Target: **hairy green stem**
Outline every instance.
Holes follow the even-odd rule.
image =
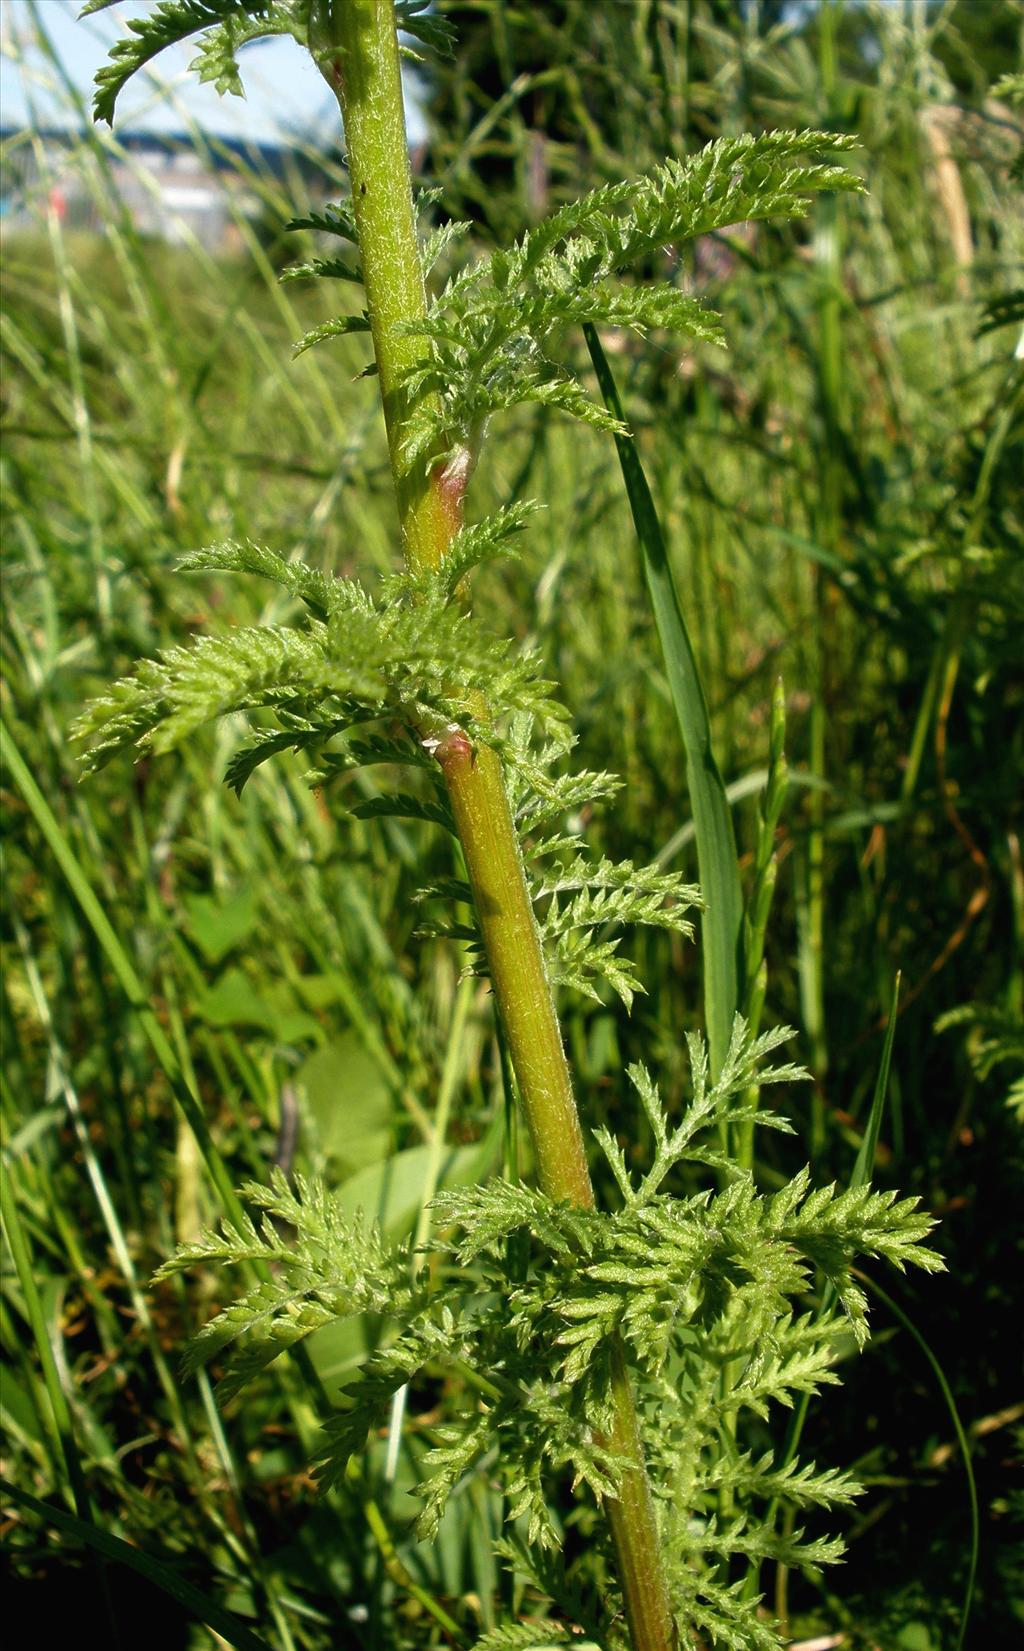
[[[393,0],[316,0],[311,42],[322,73],[338,94],[344,122],[353,200],[406,557],[413,569],[439,565],[459,524],[468,455],[439,455],[428,477],[409,470],[403,457],[404,379],[421,349],[406,327],[425,313],[425,292],[415,232]],[[580,1122],[520,849],[498,757],[453,728],[435,752],[444,774],[482,931],[489,972],[536,1157],[541,1186],[549,1196],[585,1207],[595,1204]],[[618,1498],[607,1505],[629,1628],[636,1651],[672,1651],[675,1633],[634,1402],[621,1344],[613,1350],[614,1420],[607,1443],[627,1463]]]
[[[594,1201],[578,1113],[517,838],[497,756],[491,751],[473,747],[464,733],[454,731],[437,750],[462,845],[488,960],[489,971],[535,1151],[540,1183],[548,1195],[590,1208]]]
[[[443,467],[426,477],[421,466],[410,469],[402,453],[403,424],[407,406],[403,380],[422,355],[421,341],[403,328],[426,313],[425,288],[416,235],[402,89],[392,0],[313,0],[309,42],[322,74],[337,96],[343,115],[352,200],[358,229],[365,288],[406,558],[414,568],[437,566],[458,523],[462,489],[457,475],[447,484]]]

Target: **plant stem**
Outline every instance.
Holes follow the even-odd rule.
[[[460,521],[467,466],[459,456],[439,455],[429,476],[411,472],[403,460],[404,377],[421,352],[419,342],[402,328],[425,313],[426,298],[415,231],[393,0],[317,0],[310,39],[322,73],[337,93],[343,114],[353,200],[406,558],[413,570],[439,564]],[[498,757],[454,728],[437,748],[472,888],[491,980],[536,1157],[541,1186],[549,1196],[588,1208],[595,1205],[580,1122],[520,849]],[[613,1349],[614,1420],[607,1443],[627,1463],[618,1498],[607,1505],[629,1628],[636,1651],[672,1651],[675,1633],[633,1397],[621,1343]]]
[[[488,960],[489,972],[534,1148],[541,1185],[550,1196],[591,1208],[594,1202],[581,1126],[527,883],[498,758],[490,750],[474,749],[466,736],[457,731],[442,743],[437,753],[445,778],[466,863]]]
[[[412,203],[411,177],[393,5],[391,0],[314,0],[310,26],[310,48],[342,108],[352,199],[358,230],[363,274],[406,559],[415,569],[437,566],[460,519],[461,486],[447,487],[436,472],[428,478],[420,465],[411,470],[400,451],[407,401],[402,381],[423,353],[421,341],[402,327],[425,314],[426,298]]]

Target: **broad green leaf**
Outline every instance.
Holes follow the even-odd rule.
[[[304,1091],[308,1112],[315,1127],[320,1148],[332,1162],[335,1172],[350,1173],[386,1158],[391,1141],[392,1097],[376,1060],[368,1053],[357,1033],[351,1032],[310,1054],[299,1070],[296,1081]]]
[[[361,1170],[339,1188],[336,1197],[342,1212],[352,1218],[360,1208],[369,1219],[377,1221],[385,1233],[397,1239],[411,1230],[420,1210],[431,1157],[431,1147],[417,1146],[398,1153],[386,1161]],[[501,1150],[503,1120],[499,1116],[484,1138],[474,1145],[446,1149],[437,1181],[437,1189],[470,1184],[485,1176],[494,1165]]]
[[[198,1005],[200,1015],[209,1024],[216,1027],[254,1027],[271,1033],[275,1026],[275,1017],[272,1009],[256,991],[245,972],[237,966],[230,968],[202,993]]]
[[[224,901],[208,894],[197,894],[186,897],[185,904],[189,920],[189,931],[207,961],[217,965],[237,946],[247,939],[254,929],[257,915],[255,895],[253,889],[246,889]]]

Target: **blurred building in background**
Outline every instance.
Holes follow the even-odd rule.
[[[228,250],[240,240],[239,219],[257,219],[262,211],[260,179],[280,178],[298,156],[286,146],[204,136],[119,132],[116,143],[83,144],[80,134],[59,128],[29,132],[0,126],[0,221],[7,232],[37,227],[48,209],[54,211],[68,229],[102,234],[112,196],[119,200],[137,232],[172,243],[194,240],[211,252]]]

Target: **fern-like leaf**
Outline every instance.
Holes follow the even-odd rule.
[[[298,357],[314,346],[331,338],[361,333],[365,334],[371,331],[368,313],[364,312],[358,315],[350,315],[335,317],[316,326],[301,337],[293,346],[293,356]]]
[[[289,35],[302,45],[306,40],[306,15],[303,0],[274,0],[264,6],[249,4],[247,16],[232,16],[203,34],[198,43],[198,51],[189,66],[202,82],[212,82],[220,95],[245,96],[237,54],[246,44],[276,35]]]
[[[128,19],[129,34],[111,47],[107,63],[97,73],[94,106],[95,118],[112,123],[117,99],[127,82],[152,59],[168,47],[179,43],[200,32],[230,25],[247,26],[256,21],[264,23],[259,33],[272,32],[270,19],[277,8],[274,0],[162,0],[144,17]],[[225,79],[226,89],[235,90],[230,74],[222,63],[215,72],[208,61],[206,78]],[[89,0],[80,14],[84,16],[109,8],[116,0]],[[290,15],[288,25],[289,33],[294,20]]]
[[[452,835],[456,834],[455,822],[450,809],[444,801],[427,799],[400,793],[391,793],[367,799],[353,806],[350,811],[354,818],[365,819],[395,818],[419,820],[439,826]]]
[[[226,541],[188,554],[177,564],[182,572],[228,572],[257,575],[277,582],[306,603],[320,619],[325,620],[333,613],[345,608],[364,606],[361,588],[354,582],[327,577],[298,560],[291,561],[268,549],[248,541]]]
[[[375,603],[355,581],[333,580],[253,545],[231,543],[187,559],[189,568],[244,569],[278,580],[328,620],[312,620],[305,629],[265,626],[240,628],[225,638],[203,638],[140,664],[133,676],[116,684],[84,711],[74,735],[88,742],[87,772],[131,747],[166,752],[204,723],[234,711],[275,710],[286,727],[304,736],[295,745],[315,744],[318,731],[327,740],[343,724],[396,716],[420,740],[428,728],[462,727],[473,737],[503,749],[505,719],[524,713],[550,732],[564,725],[565,711],[552,699],[532,657],[516,654],[510,641],[493,638],[469,615],[450,606],[442,582],[426,594],[415,579],[391,580],[384,602]],[[234,774],[244,780],[252,768],[245,758]],[[481,698],[497,713],[484,720],[480,715]]]
[[[543,1623],[532,1623],[504,1624],[492,1629],[473,1642],[472,1651],[554,1651],[572,1638],[570,1631],[561,1625],[546,1619]],[[580,1651],[587,1651],[586,1646],[581,1646]]]
[[[416,1521],[416,1533],[422,1540],[430,1540],[435,1536],[448,1503],[459,1483],[469,1472],[491,1442],[491,1425],[487,1415],[480,1415],[465,1423],[454,1423],[435,1428],[433,1434],[435,1442],[422,1460],[422,1467],[427,1477],[421,1493],[424,1505]]]
[[[517,1182],[493,1181],[483,1185],[455,1189],[438,1194],[431,1205],[437,1229],[459,1228],[460,1237],[438,1242],[438,1247],[453,1255],[461,1266],[467,1266],[486,1253],[499,1260],[509,1237],[517,1231],[527,1231],[552,1254],[562,1258],[587,1256],[595,1246],[597,1218],[590,1212],[571,1205],[553,1202],[537,1189]]]
[[[497,252],[462,286],[492,288],[513,303],[521,290],[539,294],[562,287],[567,269],[581,286],[629,268],[660,250],[741,222],[803,216],[813,195],[822,191],[862,191],[862,183],[844,166],[817,160],[823,151],[847,152],[858,146],[855,137],[806,129],[719,138],[686,160],[669,159],[640,179],[598,188],[550,215],[540,226],[526,233],[510,252]]]
[[[811,1462],[800,1464],[794,1459],[784,1466],[778,1467],[769,1451],[756,1460],[745,1451],[737,1457],[721,1456],[713,1464],[704,1481],[705,1488],[715,1490],[725,1488],[742,1493],[745,1499],[758,1498],[768,1501],[778,1498],[796,1507],[846,1505],[863,1493],[863,1487],[849,1473],[839,1469],[820,1470]]]
[[[524,400],[545,403],[599,429],[617,431],[621,426],[548,352],[547,339],[556,329],[588,323],[647,330],[655,326],[721,344],[720,321],[704,304],[668,284],[629,288],[615,285],[616,277],[668,247],[739,222],[801,215],[819,190],[859,190],[860,182],[846,167],[820,159],[824,151],[853,148],[853,139],[814,131],[719,139],[685,161],[670,159],[645,178],[599,188],[555,213],[515,244],[457,275],[433,301],[425,318],[408,324],[426,342],[423,362],[408,376],[407,391],[418,402],[406,436],[406,462],[415,463],[442,447],[475,449],[487,418]]]
[[[298,1177],[292,1190],[281,1171],[274,1170],[269,1188],[249,1183],[242,1195],[265,1212],[259,1229],[250,1219],[240,1229],[227,1224],[184,1246],[156,1274],[157,1279],[210,1263],[274,1265],[274,1276],[262,1278],[201,1329],[186,1351],[185,1368],[191,1372],[232,1349],[228,1370],[221,1384],[222,1395],[229,1399],[282,1352],[326,1324],[357,1313],[398,1311],[410,1301],[408,1256],[384,1248],[379,1233],[357,1217],[353,1222],[342,1216],[331,1194],[321,1185]],[[283,1242],[275,1222],[295,1227],[295,1244]],[[247,1345],[237,1348],[240,1338],[249,1338]]]
[[[327,203],[322,209],[311,209],[301,216],[294,217],[286,223],[285,228],[290,231],[308,230],[330,235],[358,244],[358,234],[351,205],[347,202]]]
[[[256,769],[271,758],[287,750],[297,753],[315,751],[320,762],[330,761],[329,755],[322,752],[324,743],[352,726],[352,719],[346,716],[336,719],[319,722],[289,717],[290,726],[281,732],[269,735],[237,750],[228,761],[224,774],[225,783],[239,796]]]
[[[370,1432],[385,1417],[394,1394],[434,1360],[448,1358],[464,1351],[456,1315],[443,1305],[433,1313],[408,1314],[400,1336],[388,1347],[378,1350],[365,1363],[357,1380],[345,1390],[346,1407],[329,1417],[323,1426],[323,1441],[317,1464],[317,1478],[326,1489],[341,1482],[350,1458],[363,1447]]]
[[[529,525],[531,518],[542,508],[534,501],[520,501],[504,507],[474,524],[462,527],[455,535],[443,562],[434,577],[448,594],[453,594],[469,572],[481,563],[517,554],[514,542]]]
[[[280,280],[285,281],[304,279],[337,279],[359,284],[363,282],[362,270],[359,266],[339,258],[315,258],[288,267],[281,272]]]
[[[95,771],[117,753],[133,747],[166,753],[204,723],[235,710],[257,708],[294,695],[297,683],[323,697],[339,681],[326,665],[326,630],[319,625],[308,632],[271,626],[242,628],[226,638],[203,637],[190,648],[175,647],[138,666],[134,676],[118,682],[88,708],[76,724],[73,737],[91,742],[83,764],[87,772]],[[352,691],[366,684],[354,675],[344,686]]]
[[[455,30],[448,21],[430,10],[430,0],[395,0],[395,20],[399,32],[412,36],[421,42],[437,55],[449,58],[453,56],[456,38]]]
[[[431,231],[422,245],[420,253],[421,263],[425,275],[429,275],[448,248],[467,234],[473,227],[471,222],[448,220]]]

